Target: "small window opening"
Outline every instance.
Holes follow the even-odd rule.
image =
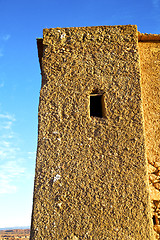
[[[153,218],[153,224],[156,225],[156,220],[154,215]]]
[[[90,116],[96,117],[100,117],[101,118],[105,116],[104,105],[104,96],[103,94],[93,93],[90,96]]]
[[[153,218],[153,224],[156,225],[160,225],[160,220],[157,215],[154,215]]]

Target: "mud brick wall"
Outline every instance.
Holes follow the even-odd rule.
[[[150,197],[152,202],[152,208],[153,212],[152,212],[154,223],[155,224],[154,228],[160,235],[160,36],[144,35],[143,33],[141,37],[145,37],[145,41],[139,42],[139,48],[141,71],[141,77],[142,97],[143,109],[144,123],[145,137],[146,151],[146,155],[148,162],[148,169],[150,185]],[[152,38],[154,39],[150,40],[151,36]]]
[[[143,124],[141,100],[140,73],[138,47],[138,35],[136,26],[128,26],[68,28],[45,29],[43,37],[42,70],[42,86],[40,95],[38,145],[36,165],[33,212],[31,231],[31,239],[77,240],[88,239],[98,240],[103,239],[133,239],[137,240],[154,239],[149,196],[149,188],[147,170],[147,163],[145,156]],[[92,95],[101,96],[103,108],[102,117],[93,116],[90,112],[91,99]]]

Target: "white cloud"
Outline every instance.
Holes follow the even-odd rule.
[[[18,147],[14,147],[13,144],[14,143],[8,142],[7,143],[5,146],[0,143],[0,161],[7,159],[15,159],[16,157],[17,152],[20,150]]]
[[[7,114],[3,114],[1,112],[0,117],[0,161],[4,160],[6,161],[9,159],[13,159],[16,155],[17,150],[18,151],[17,145],[16,143],[14,134],[12,130],[12,124],[15,120],[15,118],[13,115],[6,113]]]
[[[0,194],[7,194],[5,193],[9,194],[8,193],[12,194],[16,192],[17,191],[17,187],[13,185],[10,184],[10,181],[4,179],[0,179]]]
[[[27,152],[23,152],[23,151],[20,147],[21,141],[13,129],[13,122],[16,121],[15,117],[13,114],[5,113],[0,113],[0,194],[9,194],[18,193],[19,189],[20,189],[21,183],[24,179],[33,179],[33,175],[32,171],[28,171],[28,159],[32,159],[34,162],[36,153],[31,151]]]
[[[5,122],[5,126],[2,127],[5,129],[11,129],[12,123],[11,121],[7,121],[9,122]]]
[[[3,35],[2,39],[5,41],[9,40],[11,36],[10,34],[5,34],[7,35]]]
[[[0,141],[0,145],[5,147],[9,147],[10,146],[10,142],[5,141],[1,140],[3,141]]]
[[[15,120],[15,119],[14,115],[8,114],[9,113],[5,114],[0,114],[0,129],[1,131],[4,130],[8,130],[6,131],[10,130],[11,132],[12,125]],[[7,133],[8,135],[8,132]]]
[[[33,152],[28,152],[29,155],[33,155],[37,153],[35,151]]]
[[[0,84],[0,88],[4,87],[4,82],[1,82]]]
[[[14,135],[13,133],[8,133],[10,134],[3,134],[1,137],[1,139],[11,139],[15,136]]]
[[[4,55],[4,51],[6,43],[10,38],[12,36],[9,34],[3,34],[5,35],[1,35],[0,38],[1,42],[0,49],[0,57],[3,57]]]
[[[0,118],[3,119],[7,119],[13,121],[15,121],[15,117],[13,115],[6,113],[8,114],[0,114]]]
[[[17,182],[18,178],[24,175],[25,169],[26,168],[22,167],[22,162],[20,156],[21,155],[20,150],[17,144],[17,138],[12,129],[12,124],[15,120],[15,116],[7,113],[3,114],[2,112],[0,115],[0,194],[10,193],[15,193],[17,190]]]
[[[28,159],[35,159],[36,157],[36,152],[28,152]]]
[[[15,193],[17,190],[17,188],[15,184],[14,185],[15,180],[22,176],[24,174],[25,170],[26,169],[18,165],[19,164],[15,161],[9,161],[5,163],[0,165],[0,194],[9,193]]]
[[[4,56],[3,51],[2,47],[1,49],[0,47],[0,57],[3,57]]]

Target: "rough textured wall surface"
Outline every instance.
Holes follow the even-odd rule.
[[[136,26],[129,26],[69,28],[44,29],[43,44],[44,49],[42,61],[42,68],[43,84],[40,95],[38,145],[36,165],[33,211],[31,233],[31,239],[77,240],[88,239],[96,240],[125,239],[143,240],[154,239],[153,234],[149,198],[149,191],[147,173],[147,164],[145,156],[141,106],[140,74],[138,48],[138,36]],[[90,116],[90,93],[103,93],[104,109],[105,109],[103,118]]]
[[[160,233],[160,42],[139,42],[139,48],[141,71],[141,76],[142,98],[143,107],[144,125],[145,135],[146,151],[146,155],[148,162],[148,169],[150,184],[150,196],[152,203],[153,213],[155,225],[154,227],[157,232]]]

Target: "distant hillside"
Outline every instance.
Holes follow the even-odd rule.
[[[25,239],[29,239],[30,233],[30,229],[9,229],[7,230],[0,230],[0,240],[3,240],[7,239],[5,240],[16,239],[21,239],[21,240]]]

